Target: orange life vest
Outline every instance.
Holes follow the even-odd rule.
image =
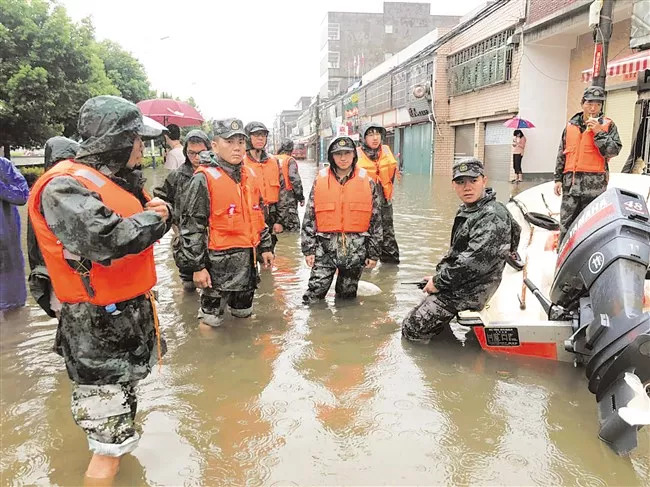
[[[594,141],[594,133],[590,130],[586,130],[581,133],[580,128],[576,125],[569,123],[566,128],[565,147],[564,153],[566,157],[564,171],[564,173],[577,172],[604,173],[606,169],[606,162],[604,157],[600,152]],[[609,131],[611,120],[607,118],[603,118],[604,122],[602,125],[604,131]]]
[[[280,167],[285,184],[285,189],[289,191],[293,189],[293,187],[289,178],[289,162],[292,156],[288,154],[281,154],[276,156],[279,161]]]
[[[366,170],[362,168],[356,167],[353,176],[341,185],[332,172],[331,168],[325,168],[320,171],[315,182],[314,199],[314,208],[316,219],[316,228],[318,232],[331,233],[359,233],[368,231],[371,222],[373,200],[370,179]]]
[[[253,169],[254,173],[258,175],[262,189],[262,197],[266,205],[277,203],[279,200],[280,184],[279,180],[280,176],[280,170],[276,159],[270,155],[266,161],[261,163],[255,160],[247,153],[244,158],[244,165],[249,168]]]
[[[114,260],[108,265],[103,265],[94,261],[87,276],[94,293],[93,298],[89,295],[82,281],[81,276],[65,259],[76,260],[80,258],[68,252],[50,229],[40,209],[42,191],[53,178],[60,176],[71,176],[89,190],[99,194],[103,203],[114,212],[125,218],[144,211],[143,206],[137,198],[116,184],[98,171],[86,165],[67,160],[58,163],[39,178],[32,189],[28,203],[28,211],[39,246],[49,273],[55,294],[60,301],[66,303],[90,302],[95,305],[103,306],[124,301],[147,293],[155,284],[157,280],[152,246],[137,254],[125,256]]]
[[[225,250],[235,248],[254,248],[259,244],[261,231],[265,228],[263,209],[259,206],[261,192],[257,180],[256,172],[246,167],[241,168],[241,180],[239,184],[234,181],[220,168],[213,166],[199,166],[195,172],[205,174],[210,198],[210,208],[208,248],[212,250]]]
[[[382,145],[379,153],[379,157],[377,161],[371,160],[365,153],[361,147],[358,148],[358,159],[357,166],[366,170],[375,183],[381,184],[386,200],[391,201],[393,194],[393,182],[398,166],[397,162],[389,146]]]

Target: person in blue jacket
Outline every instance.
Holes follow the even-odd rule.
[[[20,217],[16,205],[26,205],[29,194],[28,184],[23,176],[8,159],[0,156],[0,286],[0,314],[9,309],[24,306],[26,298],[26,289],[24,267],[24,260],[21,245]]]

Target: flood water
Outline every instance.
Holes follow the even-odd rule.
[[[395,226],[403,264],[379,267],[361,278],[379,286],[384,293],[341,305],[330,296],[322,306],[305,307],[300,302],[310,273],[301,256],[298,234],[280,235],[274,271],[263,271],[252,320],[227,319],[222,328],[204,331],[197,327],[197,294],[184,294],[171,255],[169,234],[156,245],[160,323],[170,348],[160,371],[156,369],[139,387],[138,419],[143,437],[133,454],[125,456],[115,485],[470,485],[650,485],[650,428],[639,433],[639,447],[630,457],[619,458],[597,438],[598,423],[595,398],[588,392],[583,370],[564,363],[490,355],[481,351],[471,335],[464,344],[450,333],[425,347],[401,340],[399,323],[408,310],[422,299],[417,288],[400,284],[429,274],[446,249],[457,202],[447,179],[406,175],[396,189]],[[2,445],[0,455],[1,485],[80,485],[90,456],[83,431],[74,424],[70,412],[70,385],[62,359],[51,351],[57,325],[30,300],[25,308],[7,315],[0,327]],[[316,173],[315,164],[304,162],[299,169],[308,190]],[[161,184],[166,170],[147,170],[148,185]],[[511,185],[494,184],[501,200],[507,200]]]

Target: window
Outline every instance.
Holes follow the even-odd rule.
[[[468,92],[498,83],[507,81],[511,78],[512,70],[513,47],[506,45],[507,39],[514,34],[514,26],[463,50],[451,55],[447,58],[449,78],[449,92],[451,96]]]
[[[329,97],[334,96],[338,94],[339,92],[340,80],[329,80],[328,83],[328,87]]]
[[[393,26],[391,25],[386,24],[385,27],[385,33],[388,34],[392,34],[393,32]]]
[[[336,41],[340,40],[340,24],[338,23],[329,23],[328,26],[328,40]]]
[[[333,69],[338,69],[340,66],[340,53],[337,51],[328,51],[328,68]]]

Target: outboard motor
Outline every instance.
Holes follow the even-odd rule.
[[[594,200],[579,216],[570,228],[559,248],[556,272],[550,295],[555,314],[560,310],[568,317],[573,317],[575,333],[564,343],[567,350],[576,354],[579,362],[585,363],[589,389],[596,397],[599,409],[600,426],[599,437],[621,455],[628,452],[637,446],[637,431],[644,425],[650,424],[650,398],[646,389],[650,386],[650,314],[643,312],[644,286],[650,260],[650,215],[644,199],[640,195],[612,187]]]

